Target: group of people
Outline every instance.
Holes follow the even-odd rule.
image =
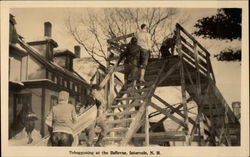
[[[73,126],[77,121],[77,116],[82,112],[89,106],[96,105],[97,109],[97,116],[93,123],[84,130],[81,134],[85,134],[84,137],[87,146],[102,146],[102,141],[106,134],[107,129],[105,123],[104,109],[105,105],[105,101],[96,89],[99,87],[94,85],[90,87],[90,91],[87,95],[86,100],[86,104],[84,105],[78,104],[75,106],[69,103],[69,93],[65,91],[59,92],[58,103],[54,106],[52,108],[46,118],[46,124],[48,125],[50,136],[49,145],[56,146],[71,146],[74,140],[73,135]],[[94,142],[95,132],[95,127],[100,127],[101,131],[95,144]]]
[[[150,52],[152,52],[152,42],[150,33],[148,32],[148,28],[146,24],[142,24],[141,27],[140,31],[137,32],[131,39],[131,40],[126,49],[123,53],[122,52],[118,61],[118,65],[125,57],[124,66],[125,79],[128,86],[132,84],[133,88],[135,86],[137,81],[141,82],[145,82],[145,79],[144,79],[146,67],[148,63],[149,55],[150,57]],[[162,58],[167,58],[165,57],[169,56],[173,54],[168,50],[173,50],[175,43],[176,38],[175,35],[173,37],[164,39],[164,40],[161,46],[160,51]]]
[[[152,46],[151,36],[148,32],[147,30],[148,28],[146,24],[142,24],[141,26],[141,30],[136,33],[134,37],[132,37],[132,38],[126,49],[121,55],[119,60],[118,61],[118,65],[125,57],[124,65],[125,77],[125,81],[126,79],[128,85],[132,84],[134,87],[136,84],[137,79],[140,82],[145,82],[144,78],[146,66],[147,66],[148,60]],[[138,78],[138,74],[140,74],[139,79]]]
[[[102,146],[102,141],[105,136],[107,132],[107,128],[105,124],[105,116],[104,114],[106,103],[105,99],[100,94],[97,85],[93,85],[90,89],[84,105],[78,104],[76,106],[72,105],[69,101],[69,93],[65,91],[59,92],[58,101],[51,109],[45,121],[48,126],[48,130],[51,136],[49,143],[53,146],[71,146],[73,142],[73,126],[76,121],[77,123],[77,115],[88,106],[95,105],[97,106],[97,117],[94,123],[92,124],[81,133],[85,133],[84,139],[87,146]],[[141,24],[141,30],[137,32],[128,45],[125,51],[121,55],[118,61],[118,65],[125,57],[124,65],[125,77],[126,82],[128,86],[132,84],[133,88],[136,85],[137,81],[141,82],[145,82],[144,77],[146,68],[152,47],[151,35],[147,32],[148,28],[146,24]],[[32,143],[33,140],[31,134],[34,129],[35,125],[36,115],[32,111],[27,109],[29,105],[24,105],[24,109],[20,112],[25,112],[18,115],[26,117],[16,117],[21,119],[21,123],[15,125],[18,133],[18,129],[25,127],[27,134],[29,138],[27,143]],[[160,49],[163,59],[171,54],[169,48],[173,49],[176,39],[174,35],[172,38],[168,38],[164,40]],[[93,142],[95,135],[95,128],[98,126],[101,130],[96,143]]]

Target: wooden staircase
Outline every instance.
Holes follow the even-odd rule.
[[[130,141],[133,136],[141,126],[141,120],[145,118],[145,110],[147,105],[149,105],[151,99],[157,86],[157,84],[160,78],[161,73],[162,73],[166,63],[165,61],[164,63],[154,75],[154,79],[151,80],[144,83],[137,83],[135,88],[127,85],[128,84],[124,84],[125,88],[122,89],[117,95],[113,102],[108,108],[106,112],[107,121],[106,123],[109,127],[107,136],[104,140],[106,145],[117,145],[121,146],[128,145]]]
[[[202,146],[206,145],[213,146],[217,146],[221,145],[228,146],[240,146],[240,124],[231,110],[229,106],[216,86],[216,82],[212,67],[210,60],[210,53],[181,26],[177,23],[176,28],[176,34],[177,38],[175,48],[175,54],[164,59],[160,58],[150,58],[146,70],[145,79],[147,83],[139,83],[133,88],[124,84],[113,99],[107,96],[109,103],[106,113],[107,123],[109,127],[107,137],[104,137],[105,145],[115,145],[120,146],[131,145],[135,145],[134,141],[143,140],[146,146],[147,145],[161,141],[165,142],[174,141],[182,141],[190,146],[192,142],[197,142]],[[156,87],[180,86],[181,90],[182,100],[178,107],[174,107],[158,96],[154,94]],[[168,118],[175,122],[183,131],[175,131],[153,132],[154,129],[164,122]],[[100,84],[101,89],[105,87],[108,96],[112,85],[112,77],[118,68],[118,64],[114,64]],[[159,114],[163,114],[164,118],[160,119],[154,126],[149,126],[148,106],[153,107]],[[118,49],[124,49],[124,44],[119,46],[119,41],[134,35],[130,34],[123,37],[118,37],[108,41],[110,51],[115,47],[119,47]],[[191,118],[188,113],[188,101],[194,101],[197,105],[197,115],[195,119]],[[151,101],[152,96],[167,107],[165,108],[161,107]],[[113,49],[117,52],[117,48]],[[145,128],[144,130],[139,128]]]

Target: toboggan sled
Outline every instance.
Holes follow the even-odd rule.
[[[80,133],[96,120],[97,112],[97,110],[96,105],[94,105],[92,106],[78,116],[77,123],[74,124],[73,129],[73,133],[74,141],[72,145],[72,146],[76,146],[78,143],[78,134]],[[48,141],[50,137],[51,136],[47,135],[38,142],[33,144],[35,146],[48,146]]]

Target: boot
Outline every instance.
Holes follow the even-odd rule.
[[[31,136],[31,133],[28,133],[28,140],[27,144],[29,144],[33,142],[33,140]]]
[[[141,68],[139,81],[143,83],[145,82],[144,77],[145,73],[145,69],[143,68],[142,70]]]
[[[95,144],[95,146],[99,147],[103,146],[102,143],[102,139],[105,137],[103,135],[99,135],[98,139]]]

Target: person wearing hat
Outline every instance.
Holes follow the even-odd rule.
[[[131,40],[126,49],[120,56],[119,60],[118,61],[118,66],[120,62],[121,62],[123,58],[125,58],[124,65],[124,69],[125,79],[129,87],[132,83],[133,88],[136,84],[136,81],[138,78],[139,62],[141,47],[137,45],[137,39],[134,37],[132,37]]]
[[[29,113],[26,115],[24,126],[25,126],[25,131],[27,132],[28,138],[28,144],[32,143],[33,142],[32,133],[33,129],[34,131],[35,125],[35,121],[38,120],[37,116],[31,109],[27,112]]]
[[[73,122],[74,124],[77,120],[77,115],[75,109],[75,107],[71,104],[68,103],[69,97],[69,93],[65,91],[60,91],[62,92],[59,92],[58,100],[58,104],[52,107],[51,111],[50,112],[47,117],[47,119],[52,119],[52,130],[53,128],[52,135],[52,146],[71,146],[73,142]]]
[[[135,36],[137,39],[138,40],[137,43],[141,48],[140,65],[140,76],[139,81],[141,82],[145,82],[144,78],[146,66],[147,66],[148,62],[149,55],[152,48],[152,45],[151,36],[147,31],[148,28],[146,24],[142,24],[141,26],[141,30],[136,33]]]

